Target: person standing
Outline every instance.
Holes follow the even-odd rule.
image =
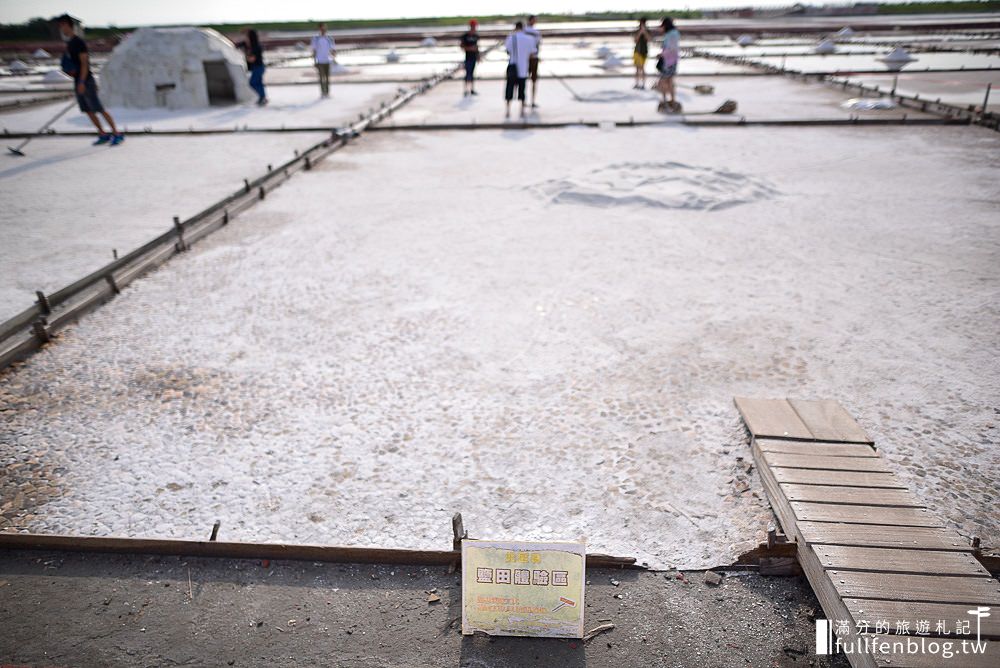
[[[75,33],[75,19],[66,13],[56,18],[61,37],[66,44],[66,49],[61,60],[61,67],[64,72],[73,78],[76,97],[79,109],[86,114],[97,130],[99,136],[93,145],[109,144],[114,147],[124,141],[124,135],[118,131],[112,117],[104,108],[98,96],[97,84],[90,66],[89,50],[85,41]],[[107,121],[110,131],[105,133],[98,113]]]
[[[536,102],[537,98],[538,73],[539,59],[539,50],[542,37],[540,31],[535,27],[537,22],[537,16],[533,15],[528,17],[527,26],[523,31],[534,40],[534,47],[529,59],[529,71],[528,73],[532,83],[531,94],[531,108],[537,108],[538,106]]]
[[[521,117],[525,118],[526,87],[529,65],[529,59],[535,44],[535,40],[524,32],[524,22],[518,21],[515,25],[515,30],[506,37],[505,45],[509,58],[506,76],[505,98],[506,102],[506,118],[510,118],[510,109],[515,89],[517,90],[518,99],[521,103]]]
[[[463,96],[473,95],[477,95],[474,86],[474,74],[476,66],[480,59],[480,53],[478,45],[479,37],[477,30],[478,26],[477,20],[473,19],[469,21],[469,29],[461,38],[460,44],[465,56],[465,79],[463,91]]]
[[[263,79],[265,68],[263,57],[263,51],[259,39],[257,31],[251,28],[244,28],[244,40],[241,44],[245,54],[247,64],[250,74],[249,85],[258,95],[257,106],[265,106],[268,102]]]
[[[639,19],[639,25],[634,37],[635,44],[633,56],[633,62],[635,66],[635,82],[633,88],[641,90],[645,88],[646,80],[645,66],[647,61],[649,44],[652,38],[647,26],[647,18],[643,17]]]
[[[329,97],[329,81],[331,62],[336,53],[336,47],[334,39],[328,36],[325,23],[318,24],[319,34],[312,37],[311,46],[314,60],[314,64],[318,73],[321,92],[321,97]]]
[[[674,80],[676,74],[680,53],[679,47],[680,39],[680,34],[670,17],[665,17],[662,22],[664,33],[660,58],[658,62],[658,69],[660,73],[660,77],[656,85],[657,90],[662,94],[660,109],[664,110],[678,111],[680,106],[676,100],[676,90]]]

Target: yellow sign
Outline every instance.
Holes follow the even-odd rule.
[[[463,598],[463,635],[481,631],[491,635],[582,638],[584,631],[585,545],[581,543],[527,542],[464,540],[462,544]]]

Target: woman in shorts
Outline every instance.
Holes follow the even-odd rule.
[[[647,27],[647,18],[644,17],[639,19],[639,26],[634,38],[635,44],[633,56],[633,62],[635,66],[635,78],[634,89],[645,89],[646,77],[645,67],[648,55],[648,46],[652,38]]]
[[[670,17],[663,18],[662,25],[664,33],[660,58],[658,65],[660,76],[655,88],[663,95],[660,105],[661,110],[679,111],[679,105],[676,100],[676,94],[674,80],[679,59],[679,50],[680,34]]]

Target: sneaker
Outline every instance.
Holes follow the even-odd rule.
[[[474,90],[472,90],[470,94],[473,95],[479,95],[477,94],[479,93]]]
[[[102,145],[111,141],[113,136],[110,134],[101,134],[96,141],[93,142],[93,146]]]
[[[262,107],[267,105],[268,103],[268,99],[266,98],[262,98],[258,100],[257,105]]]
[[[122,143],[125,138],[123,134],[119,133],[111,136],[110,143],[111,146],[116,146]]]
[[[530,108],[535,109],[539,108],[538,107],[538,105],[534,103],[533,102],[530,106]]]

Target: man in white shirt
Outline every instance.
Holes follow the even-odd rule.
[[[329,97],[329,77],[331,61],[336,52],[335,40],[326,34],[326,26],[323,22],[318,25],[319,30],[319,34],[312,37],[311,46],[315,66],[318,72],[321,91],[321,97]]]
[[[529,59],[535,48],[536,41],[524,32],[524,22],[518,21],[515,25],[515,30],[506,37],[505,46],[509,56],[506,79],[505,99],[506,103],[506,118],[510,118],[510,108],[514,93],[516,87],[521,106],[521,117],[525,117],[525,90],[529,69]]]
[[[534,15],[528,17],[527,26],[524,30],[526,34],[533,38],[535,43],[533,51],[529,59],[529,77],[532,83],[531,92],[531,108],[537,108],[536,100],[537,96],[538,71],[539,59],[539,51],[540,43],[542,38],[539,30],[535,27],[537,22],[537,17]]]

